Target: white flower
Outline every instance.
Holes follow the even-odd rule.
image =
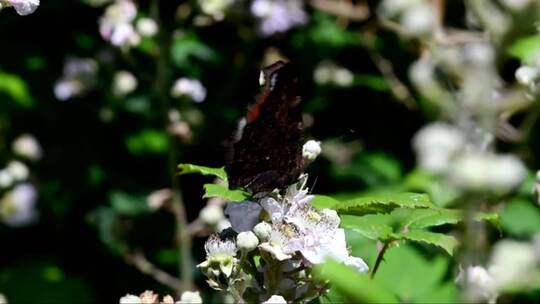
[[[144,17],[145,18],[141,18],[137,21],[136,26],[138,33],[143,37],[152,37],[156,35],[158,31],[158,26],[157,24],[154,20],[150,18]]]
[[[181,296],[180,301],[175,302],[177,303],[184,304],[202,304],[203,302],[199,292],[197,291],[193,292],[189,291],[184,291]]]
[[[259,221],[259,216],[263,208],[259,204],[249,201],[244,201],[237,203],[229,203],[226,208],[225,213],[228,217],[233,229],[237,232],[250,231]]]
[[[194,101],[199,103],[203,101],[206,97],[207,92],[205,87],[201,83],[198,79],[185,78],[181,78],[176,80],[171,90],[171,95],[176,98],[183,96],[187,96]]]
[[[282,296],[276,295],[272,295],[269,299],[261,303],[264,304],[287,304],[287,302]]]
[[[206,224],[212,226],[218,224],[220,220],[224,218],[223,208],[219,205],[213,204],[208,204],[200,211],[199,218]]]
[[[531,4],[531,0],[501,0],[501,3],[509,9],[513,11],[517,12],[521,11],[525,9]]]
[[[136,295],[126,294],[125,296],[121,297],[119,303],[122,304],[140,304],[142,303],[141,299],[137,296]]]
[[[353,84],[354,78],[353,73],[349,70],[331,61],[325,60],[318,64],[314,71],[313,76],[314,80],[319,84],[333,84],[339,87],[349,87]]]
[[[474,302],[486,301],[490,303],[494,303],[498,295],[493,279],[486,269],[481,266],[469,266],[464,272],[461,267],[458,275],[456,279],[456,282],[464,287],[468,300]]]
[[[23,163],[19,161],[10,161],[5,169],[8,171],[15,181],[23,181],[27,179],[29,175],[29,170],[27,166]]]
[[[116,95],[121,96],[128,94],[132,92],[137,88],[138,82],[134,75],[128,71],[119,71],[114,75],[113,86],[113,90]]]
[[[43,153],[40,145],[36,138],[32,135],[28,134],[23,134],[15,139],[12,143],[12,148],[13,152],[17,155],[28,159],[34,161],[41,159]]]
[[[8,302],[6,296],[0,293],[0,303],[3,304],[7,304]]]
[[[459,151],[464,147],[465,141],[465,137],[459,129],[449,124],[437,122],[426,125],[414,136],[413,143],[413,147],[417,154],[417,159],[419,166],[430,172],[438,174],[443,173],[450,165],[451,160],[455,153]]]
[[[252,2],[251,9],[252,14],[260,20],[259,29],[262,36],[269,36],[276,33],[285,32],[294,27],[307,23],[307,15],[303,9],[303,2],[298,0],[256,0]]]
[[[206,261],[205,261],[196,266],[202,268],[204,272],[214,274],[216,266],[227,278],[231,275],[234,267],[237,261],[236,256],[238,249],[234,240],[228,239],[222,239],[218,234],[214,234],[209,237],[204,246],[206,253]]]
[[[303,158],[309,161],[311,161],[315,160],[322,150],[321,147],[321,142],[313,140],[309,140],[303,145],[302,152]]]
[[[40,0],[8,0],[6,1],[8,5],[9,6],[13,6],[17,13],[22,16],[28,15],[32,13],[37,9],[40,4]]]
[[[35,205],[37,198],[37,192],[34,186],[30,184],[20,184],[4,195],[0,202],[0,214],[2,214],[2,220],[7,226],[18,227],[25,226],[34,222],[37,218],[37,212],[35,209]]]
[[[247,232],[240,232],[237,236],[237,245],[240,250],[247,252],[254,250],[258,246],[259,242],[258,238],[257,237],[254,233],[250,231],[245,231]]]

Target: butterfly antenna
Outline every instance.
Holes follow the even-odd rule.
[[[310,188],[309,189],[309,194],[312,194],[314,188],[315,188],[318,178],[318,176],[316,176]]]

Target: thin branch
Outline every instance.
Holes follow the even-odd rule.
[[[394,71],[392,63],[387,59],[380,54],[373,45],[370,41],[372,40],[371,36],[365,34],[361,36],[368,54],[383,77],[387,81],[394,96],[401,102],[409,109],[415,109],[417,105],[410,91],[406,85],[397,77]]]
[[[124,257],[127,263],[132,265],[136,267],[141,272],[150,276],[162,284],[169,287],[175,291],[179,291],[182,284],[181,280],[175,277],[160,269],[153,264],[148,260],[146,258],[142,252],[137,252],[133,253],[125,253]]]
[[[389,242],[385,242],[382,248],[380,249],[370,276],[373,279],[380,265],[384,259],[384,255],[387,250],[388,249],[390,244]]]

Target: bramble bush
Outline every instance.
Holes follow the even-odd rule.
[[[179,1],[135,0],[90,0],[68,1],[0,0],[0,211],[0,303],[67,302],[180,303],[538,303],[540,297],[540,174],[538,170],[540,95],[540,2],[532,0],[362,0],[201,0]],[[266,153],[293,158],[286,170],[273,170]],[[283,81],[279,69],[285,66],[296,74]],[[230,161],[246,163],[231,167]]]

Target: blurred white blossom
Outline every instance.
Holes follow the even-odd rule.
[[[120,298],[119,303],[122,304],[141,304],[142,302],[139,296],[128,294],[126,294],[126,295]]]
[[[23,16],[31,14],[37,9],[40,4],[40,0],[0,0],[0,8],[2,5],[7,7],[12,6],[19,15]]]
[[[4,188],[8,188],[12,186],[14,181],[14,179],[10,171],[6,169],[1,169],[0,172],[0,189]]]
[[[400,14],[409,8],[420,2],[419,0],[383,0],[380,4],[378,8],[378,12],[383,16],[387,18],[392,18]]]
[[[198,0],[199,5],[204,13],[210,16],[215,20],[219,21],[224,19],[226,11],[232,4],[234,4],[235,0]]]
[[[354,81],[354,77],[353,73],[349,70],[331,61],[325,60],[318,64],[314,71],[313,76],[314,80],[319,84],[323,85],[328,84],[332,84],[339,87],[350,87]]]
[[[107,7],[104,14],[99,21],[99,29],[101,36],[115,46],[136,46],[140,41],[140,36],[136,31],[132,23],[137,15],[137,9],[133,1],[129,0],[116,0],[115,2]]]
[[[527,171],[520,159],[513,155],[501,155],[486,153],[474,152],[469,153],[465,153],[456,158],[449,172],[450,179],[455,185],[464,190],[477,191],[485,191],[500,194],[504,194],[518,186],[526,177]]]
[[[206,224],[212,226],[218,224],[220,220],[224,218],[223,208],[219,205],[213,204],[208,204],[200,211],[199,218]]]
[[[444,173],[450,165],[453,156],[463,148],[465,143],[465,137],[459,129],[449,124],[439,122],[435,122],[427,125],[417,132],[413,139],[413,147],[417,155],[417,161],[420,167],[430,172],[437,174]]]
[[[18,156],[25,158],[32,161],[37,161],[41,159],[43,154],[41,146],[38,141],[33,135],[27,134],[23,134],[15,139],[12,143],[12,149],[14,153]]]
[[[164,189],[157,190],[151,193],[150,194],[147,198],[147,203],[149,208],[153,210],[155,210],[159,209],[164,206],[167,202],[171,200],[173,194],[172,190],[168,188],[164,188]]]
[[[530,0],[501,0],[501,2],[504,6],[510,10],[517,12],[521,11],[525,9],[530,5],[532,1]]]
[[[186,291],[182,293],[180,300],[180,301],[175,302],[178,304],[202,304],[203,302],[199,292],[197,291],[191,292],[193,291]]]
[[[29,175],[29,170],[27,166],[23,163],[19,161],[10,161],[7,166],[6,169],[16,182],[17,181],[23,181],[27,179]]]
[[[251,5],[251,11],[253,15],[259,19],[259,30],[262,36],[269,36],[278,33],[285,32],[294,27],[306,24],[308,19],[307,15],[303,9],[303,1],[297,0],[254,0]]]
[[[144,17],[137,20],[136,25],[137,32],[143,37],[152,37],[156,35],[158,31],[158,26],[154,19],[146,17]]]
[[[207,92],[205,87],[201,83],[198,79],[184,78],[180,78],[175,81],[171,90],[171,95],[176,98],[183,96],[186,96],[190,98],[194,101],[199,103],[203,101],[206,97]]]
[[[7,299],[5,295],[0,293],[0,303],[5,304],[9,303],[8,302]]]
[[[403,13],[401,17],[400,22],[404,29],[408,32],[417,36],[426,36],[431,34],[435,28],[436,24],[436,18],[437,14],[432,4],[428,2],[424,3],[420,3],[407,8]]]
[[[493,279],[496,288],[503,289],[513,285],[525,284],[527,282],[535,278],[535,273],[533,270],[537,267],[538,263],[533,245],[527,242],[522,242],[511,240],[502,240],[495,244],[490,260],[489,272]]]
[[[465,288],[465,294],[468,300],[474,302],[482,302],[495,303],[498,295],[493,279],[486,269],[481,266],[469,266],[466,270],[460,269],[456,282]]]
[[[56,98],[62,102],[71,98],[81,96],[85,94],[95,86],[97,80],[98,64],[93,58],[83,58],[69,57],[64,64],[63,72],[63,76],[55,82],[54,93]]]
[[[114,75],[113,84],[113,92],[119,96],[123,96],[128,94],[132,92],[137,88],[138,84],[137,78],[129,71],[119,71]]]
[[[9,226],[16,227],[26,226],[34,222],[37,218],[37,212],[35,206],[37,198],[37,190],[32,184],[19,184],[4,195],[0,201],[0,220]]]

